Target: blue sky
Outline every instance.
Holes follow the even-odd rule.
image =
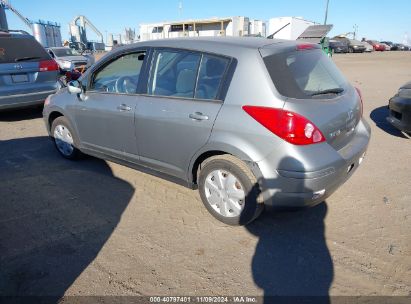
[[[118,34],[123,32],[125,27],[135,28],[137,32],[140,23],[186,19],[193,19],[213,17],[240,16],[245,16],[256,19],[267,20],[272,17],[291,16],[300,16],[306,19],[323,23],[326,0],[272,0],[268,1],[256,0],[241,1],[229,0],[183,0],[183,9],[180,16],[179,11],[179,0],[157,0],[153,1],[123,0],[110,1],[100,0],[67,1],[51,0],[10,0],[11,4],[29,19],[35,20],[40,19],[61,23],[63,39],[68,37],[68,23],[77,15],[86,15],[105,36],[106,32]],[[397,42],[402,42],[406,33],[411,37],[411,0],[330,0],[328,22],[334,25],[331,35],[353,31],[353,26],[358,24],[358,38],[365,37],[378,40],[389,40]],[[23,23],[9,12],[7,14],[10,28],[27,29]],[[89,40],[96,37],[88,31]]]

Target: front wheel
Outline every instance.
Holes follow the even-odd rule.
[[[261,190],[254,175],[245,163],[238,159],[230,155],[219,155],[208,159],[202,163],[198,179],[199,190],[202,201],[206,208],[215,218],[224,223],[230,225],[244,225],[250,223],[260,215],[263,210],[264,206],[260,198]]]
[[[55,119],[52,124],[51,130],[51,134],[54,140],[55,145],[60,154],[64,157],[72,160],[76,159],[81,155],[80,151],[76,148],[77,144],[77,140],[73,132],[70,124],[67,119],[63,116],[62,116]]]

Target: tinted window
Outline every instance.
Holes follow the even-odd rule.
[[[299,51],[288,53],[277,54],[265,57],[264,61],[275,86],[280,94],[287,97],[296,98],[311,98],[322,91],[331,90],[342,91],[346,86],[347,82],[344,77],[332,61],[320,50],[311,50],[309,51]]]
[[[136,93],[140,73],[145,56],[145,52],[140,52],[136,53],[128,54],[120,57],[111,62],[96,73],[92,84],[91,89],[114,93],[124,93],[129,94]]]
[[[220,88],[223,77],[228,66],[229,60],[226,58],[208,55],[204,55],[201,64],[199,73],[198,82],[195,98],[206,99],[216,99]]]
[[[17,61],[21,61],[25,58],[33,58],[27,60],[32,61],[45,60],[50,59],[50,57],[42,46],[33,38],[27,38],[5,37],[0,37],[0,63],[13,63]]]
[[[194,94],[201,55],[198,53],[179,51],[160,50],[155,52],[154,60],[149,83],[149,94],[160,96],[171,96],[193,98]]]

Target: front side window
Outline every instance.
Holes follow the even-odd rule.
[[[96,91],[121,94],[136,94],[140,74],[146,53],[145,51],[123,55],[122,56],[109,63],[97,72],[94,77],[90,89]]]

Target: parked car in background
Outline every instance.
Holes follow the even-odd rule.
[[[397,47],[399,51],[406,51],[410,50],[410,47],[407,46],[403,44],[396,44]]]
[[[369,42],[373,47],[375,51],[380,51],[382,52],[386,50],[385,46],[379,42],[375,40],[367,40],[368,44]]]
[[[72,71],[76,69],[79,70],[84,70],[91,66],[94,62],[94,56],[90,55],[85,56],[73,49],[66,47],[53,47],[49,48],[46,48],[51,57],[58,63],[59,67],[62,72]]]
[[[374,50],[373,46],[367,42],[365,41],[361,41],[361,42],[365,47],[365,52],[373,52]]]
[[[391,46],[388,45],[384,43],[380,42],[384,47],[385,49],[385,51],[390,51],[391,50]]]
[[[362,53],[364,52],[366,48],[365,47],[361,42],[357,40],[351,39],[344,37],[337,36],[331,39],[339,41],[346,43],[348,47],[348,52],[351,53]]]
[[[384,44],[389,46],[389,50],[392,51],[398,50],[398,46],[392,42],[388,41],[381,41],[381,43],[385,43]]]
[[[220,221],[233,225],[246,224],[258,217],[264,206],[289,207],[311,206],[322,202],[350,177],[362,162],[370,137],[370,129],[362,115],[362,96],[344,77],[333,62],[323,52],[320,45],[296,41],[270,40],[255,38],[204,37],[148,41],[118,48],[109,53],[95,64],[77,81],[47,99],[43,113],[45,125],[62,157],[74,160],[81,152],[117,162],[177,181],[191,188],[198,188],[202,200],[208,211]]]
[[[407,133],[411,134],[411,82],[406,83],[408,84],[403,85],[395,96],[390,99],[389,104],[389,116],[387,119],[387,121],[400,130]]]
[[[330,40],[329,42],[329,46],[333,54],[334,53],[348,53],[348,45],[343,41],[334,40]]]
[[[0,30],[0,110],[13,109],[43,104],[48,95],[52,94],[57,90],[58,86],[57,78],[58,76],[58,65],[47,53],[41,45],[31,35],[24,31],[6,30]]]

